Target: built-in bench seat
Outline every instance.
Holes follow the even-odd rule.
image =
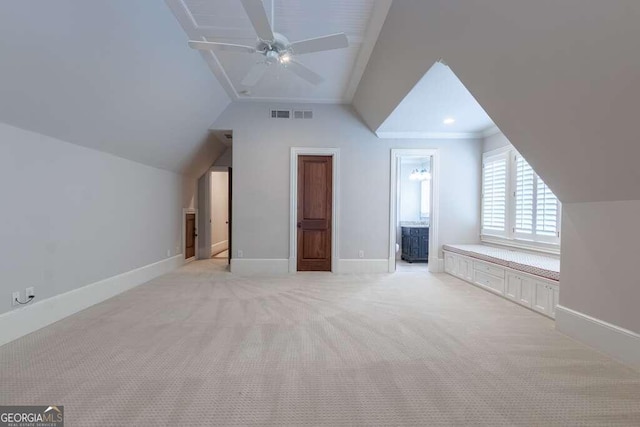
[[[538,255],[525,252],[482,245],[442,245],[445,256],[445,272],[548,316],[554,318],[559,294],[559,282],[560,260],[550,256]]]
[[[559,281],[560,267],[560,260],[549,256],[539,255],[519,251],[476,244],[468,245],[443,245],[443,250],[456,253],[477,259],[501,265],[509,268],[552,280]]]

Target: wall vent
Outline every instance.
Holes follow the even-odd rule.
[[[313,117],[313,111],[311,110],[294,110],[293,115],[294,119],[312,119]]]
[[[290,110],[277,110],[274,109],[270,110],[270,117],[274,119],[289,119],[291,114]]]

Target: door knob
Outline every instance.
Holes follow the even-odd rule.
[[[302,224],[301,222],[298,222],[297,225],[298,228],[301,228]]]

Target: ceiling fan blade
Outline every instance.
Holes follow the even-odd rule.
[[[275,38],[264,7],[262,0],[240,0],[259,38],[264,41],[273,41]]]
[[[285,67],[303,79],[315,85],[321,84],[324,80],[323,77],[319,75],[305,66],[298,62],[291,60]]]
[[[254,65],[243,79],[241,83],[243,86],[252,87],[256,85],[262,78],[266,72],[268,64],[261,62]]]
[[[248,46],[232,44],[214,42],[202,41],[196,41],[190,40],[188,43],[191,48],[199,50],[220,51],[240,52],[247,53],[255,53],[256,49],[252,47]]]
[[[339,33],[335,34],[309,39],[299,41],[291,43],[291,49],[295,55],[329,50],[345,48],[349,45],[347,37],[344,33]]]

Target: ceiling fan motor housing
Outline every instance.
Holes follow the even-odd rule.
[[[289,52],[290,48],[290,43],[288,39],[283,35],[274,31],[274,41],[269,41],[259,40],[256,50],[264,54],[268,63],[273,63],[278,62],[281,56]]]

